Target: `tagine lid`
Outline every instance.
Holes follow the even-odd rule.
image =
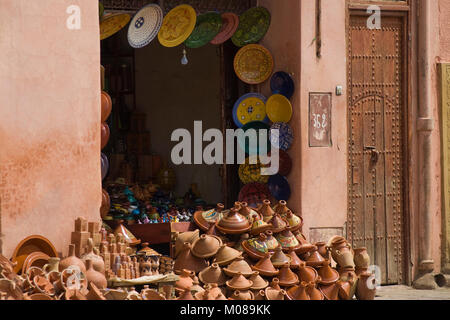
[[[182,269],[186,269],[191,270],[195,272],[200,272],[205,268],[209,266],[209,262],[205,259],[194,256],[191,251],[191,245],[189,242],[185,242],[182,250],[178,256],[175,260],[174,265],[174,271],[181,271]]]
[[[215,262],[220,266],[226,265],[230,263],[242,255],[242,252],[223,244],[219,249],[215,257]]]
[[[290,230],[286,229],[280,233],[276,234],[276,238],[281,245],[282,249],[286,251],[290,249],[292,249],[297,250],[301,245],[298,240],[293,234]]]
[[[216,222],[216,226],[218,230],[224,233],[229,234],[237,234],[244,233],[250,230],[251,226],[247,218],[241,215],[236,208],[232,208],[227,215],[223,216],[220,220]]]
[[[253,220],[252,225],[250,230],[250,234],[255,235],[259,234],[268,230],[272,228],[272,225],[264,221],[259,215],[255,214],[253,216]]]
[[[269,282],[260,276],[259,272],[258,271],[254,271],[251,277],[249,278],[253,283],[252,287],[249,289],[256,290],[260,290],[264,289],[269,286]]]
[[[319,284],[328,285],[335,283],[338,279],[339,281],[340,276],[338,271],[330,267],[330,262],[327,260],[323,262],[323,267],[322,267],[318,270],[318,274],[321,279]]]
[[[286,220],[288,221],[288,225],[287,229],[291,231],[295,231],[301,228],[303,224],[303,219],[299,216],[293,213],[292,211],[288,210],[287,214],[286,215]]]
[[[218,203],[216,207],[212,209],[204,211],[196,211],[193,216],[194,221],[200,229],[201,229],[206,232],[209,228],[211,226],[209,225],[214,223],[219,220],[222,216],[224,208],[224,204]]]
[[[279,271],[278,277],[279,279],[279,283],[281,286],[285,286],[287,287],[295,285],[299,282],[298,276],[293,272],[292,272],[290,268],[290,264],[288,262],[283,265]]]
[[[154,256],[163,256],[155,250],[149,247],[149,243],[148,242],[144,242],[143,244],[142,242],[142,247],[137,253],[137,255],[143,255],[147,257]]]
[[[312,250],[310,255],[305,262],[307,266],[316,267],[322,266],[325,261],[326,261],[318,251],[318,250],[317,246],[314,246],[313,250]]]
[[[286,263],[291,263],[291,257],[283,253],[281,246],[279,246],[271,257],[272,264],[276,267],[281,267]]]
[[[290,265],[291,265],[291,269],[298,269],[298,268],[302,262],[303,263],[305,262],[299,258],[294,249],[290,248],[288,251],[287,255],[291,258]]]
[[[267,254],[254,265],[250,267],[255,271],[257,271],[261,274],[267,276],[273,276],[278,275],[279,271],[273,265],[270,259],[271,257],[271,253],[265,253]]]
[[[223,286],[225,283],[227,278],[226,277],[222,270],[217,263],[213,263],[211,266],[205,269],[199,273],[199,278],[202,283],[207,284],[215,283],[219,286]]]
[[[275,213],[271,206],[270,200],[265,199],[259,208],[258,211],[263,217],[264,221],[266,221],[267,222],[274,214]]]
[[[208,258],[214,256],[218,251],[222,244],[222,240],[218,236],[202,234],[200,237],[193,242],[191,250],[192,254],[199,258]]]
[[[245,261],[244,257],[240,256],[239,255],[227,268],[223,268],[223,270],[226,274],[230,276],[234,276],[240,273],[248,277],[252,275],[253,271],[249,264]]]
[[[275,213],[272,217],[268,222],[269,223],[273,226],[272,227],[271,229],[273,233],[278,233],[283,231],[289,226],[289,222],[285,219],[281,217],[278,213]]]
[[[251,258],[256,259],[260,259],[264,257],[267,252],[268,254],[269,250],[266,242],[267,238],[267,237],[264,233],[260,233],[259,237],[257,238],[253,238],[246,240],[242,241],[241,245],[244,250]]]
[[[230,280],[226,281],[226,286],[234,290],[246,290],[250,289],[253,284],[253,281],[249,280],[240,272],[239,272]]]
[[[308,266],[303,262],[301,262],[299,268],[297,272],[300,281],[311,282],[316,282],[318,279],[319,278],[317,270],[312,267]]]

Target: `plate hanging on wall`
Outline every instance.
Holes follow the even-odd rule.
[[[266,105],[266,111],[269,118],[272,122],[284,122],[286,123],[290,121],[292,116],[292,106],[289,100],[284,96],[280,94],[274,94],[267,100]]]
[[[233,43],[238,47],[242,47],[246,45],[256,43],[260,41],[264,36],[267,32],[269,28],[271,20],[271,16],[269,11],[263,7],[255,7],[248,10],[242,14],[239,18],[239,25],[237,29],[232,38]]]
[[[243,186],[239,193],[238,197],[238,201],[243,202],[247,202],[249,206],[257,207],[260,204],[266,199],[270,199],[270,192],[266,184],[258,183],[250,183]]]
[[[234,69],[237,76],[244,82],[248,84],[258,84],[267,80],[270,76],[272,74],[274,62],[271,53],[263,46],[256,44],[250,44],[240,49],[237,53],[234,60]]]
[[[269,139],[270,137],[270,130],[269,132],[270,126],[264,122],[258,121],[253,121],[249,122],[242,127],[242,129],[245,133],[247,130],[254,129],[256,132],[256,136],[257,140],[255,144],[250,143],[249,139],[246,139],[245,136],[239,136],[237,139],[239,147],[249,155],[266,155],[270,152],[271,148],[271,144]],[[267,130],[267,140],[265,146],[260,143],[259,138],[260,130]]]
[[[284,151],[288,150],[291,146],[293,141],[293,133],[292,129],[289,124],[281,122],[277,122],[272,125],[270,129],[273,130],[279,130],[279,134],[278,137],[275,135],[270,134],[270,140],[273,147],[278,148]]]
[[[266,112],[266,108],[265,104],[267,100],[267,98],[261,94],[257,93],[249,93],[240,97],[236,102],[232,111],[233,119],[237,127],[241,128],[241,127],[249,122],[256,121],[262,121],[268,123],[269,121]]]
[[[185,42],[186,47],[191,48],[198,48],[203,46],[207,44],[214,39],[221,29],[223,23],[222,18],[220,14],[215,12],[208,12],[198,16],[195,28]]]
[[[209,43],[216,45],[217,45],[221,44],[225,42],[233,36],[237,29],[239,24],[239,18],[236,14],[230,12],[222,14],[222,19],[223,23],[221,29],[214,39]]]
[[[273,94],[280,94],[284,96],[289,100],[292,96],[294,92],[295,88],[294,82],[290,75],[288,73],[281,71],[274,73],[271,78],[270,83],[271,90]]]
[[[190,36],[194,29],[196,24],[197,16],[195,11],[193,7],[189,5],[183,4],[185,5],[180,5],[174,8],[164,17],[162,25],[158,34],[158,39],[161,44],[166,47],[175,47],[181,44]]]
[[[103,40],[115,34],[127,25],[131,18],[132,17],[128,14],[123,14],[120,13],[116,14],[112,14],[105,16],[102,20],[100,24],[100,39]]]
[[[289,200],[291,194],[291,190],[288,182],[287,179],[279,174],[277,174],[270,177],[268,181],[268,187],[272,196],[277,200],[285,200],[285,201]]]
[[[140,48],[144,47],[150,43],[157,36],[162,24],[163,18],[163,12],[160,6],[156,4],[149,4],[138,11],[133,18],[130,23],[128,31],[128,40],[131,47],[136,48]]]

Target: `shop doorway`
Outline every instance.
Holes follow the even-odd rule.
[[[353,247],[366,247],[371,258],[371,264],[380,267],[382,284],[398,284],[404,282],[404,274],[405,200],[407,177],[405,166],[407,139],[406,78],[405,30],[406,30],[405,18],[401,16],[388,16],[383,13],[381,30],[367,28],[367,15],[350,15],[347,41],[348,49],[348,165],[348,218],[347,233]]]

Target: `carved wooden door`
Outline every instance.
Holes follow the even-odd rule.
[[[403,264],[402,260],[403,247],[404,175],[403,171],[404,129],[404,91],[403,82],[404,52],[403,54],[404,32],[403,18],[382,16],[382,29],[372,30],[367,27],[367,16],[351,16],[348,34],[348,87],[349,92],[348,115],[349,124],[348,177],[348,216],[347,233],[353,247],[366,247],[371,258],[371,264],[379,266],[381,273],[382,284],[394,284],[402,282]]]

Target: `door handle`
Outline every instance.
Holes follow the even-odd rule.
[[[377,163],[379,158],[379,152],[377,151],[375,146],[366,146],[365,145],[364,150],[370,150],[371,152],[371,160],[373,163]]]

